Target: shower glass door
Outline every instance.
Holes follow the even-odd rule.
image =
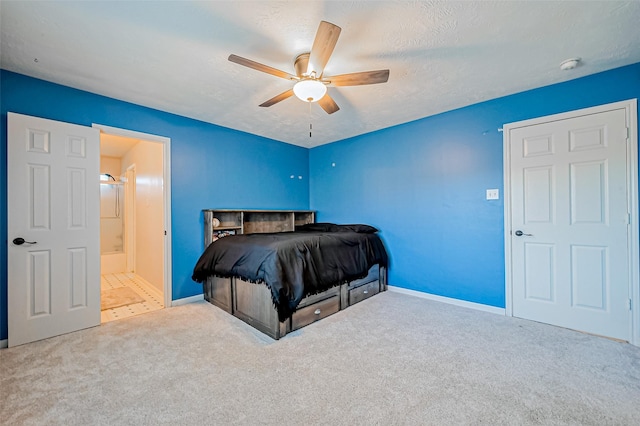
[[[124,249],[124,190],[122,182],[118,181],[100,181],[100,197],[101,201],[100,208],[100,237],[101,255],[107,254],[122,253]]]

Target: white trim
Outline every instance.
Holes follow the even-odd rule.
[[[127,180],[125,184],[125,219],[126,271],[129,272],[134,272],[136,269],[136,238],[134,237],[136,234],[136,205],[135,201],[136,197],[136,187],[135,183],[136,179],[136,167],[135,163],[128,166],[125,173]]]
[[[504,184],[503,191],[504,213],[504,230],[505,284],[505,316],[513,316],[512,295],[512,271],[511,218],[512,214],[511,203],[511,160],[510,129],[503,125],[503,170]]]
[[[629,137],[627,157],[628,183],[628,201],[630,208],[630,224],[628,228],[630,281],[630,295],[632,302],[630,343],[636,346],[640,346],[640,295],[640,251],[638,193],[638,134],[637,111],[637,98],[618,102],[542,117],[507,124],[503,125],[503,143],[504,187],[503,195],[504,205],[505,279],[505,311],[507,316],[513,316],[512,285],[513,287],[511,247],[511,202],[510,197],[511,191],[510,160],[511,156],[510,145],[510,131],[516,128],[563,120],[585,115],[594,114],[621,109],[625,110],[629,132]]]
[[[626,109],[627,115],[627,122],[629,130],[628,155],[629,160],[628,164],[629,182],[629,204],[631,208],[630,214],[631,218],[629,229],[630,235],[629,241],[630,267],[630,297],[632,301],[632,324],[631,339],[630,343],[636,346],[640,346],[640,256],[639,213],[638,160],[638,124],[637,99],[628,101],[629,105]]]
[[[172,306],[172,243],[171,220],[171,151],[171,139],[167,137],[118,128],[94,123],[91,126],[98,129],[102,132],[114,135],[138,139],[146,141],[163,143],[163,163],[164,215],[164,227],[166,234],[164,242],[164,306]]]
[[[505,315],[505,309],[483,304],[456,299],[413,290],[403,288],[389,285],[388,288],[389,291],[399,293],[416,297],[463,307],[500,315]]]
[[[170,306],[174,307],[187,304],[198,302],[204,300],[204,295],[202,294],[198,294],[200,295],[196,295],[184,298],[179,299],[172,301],[172,302]]]
[[[8,348],[8,339],[3,339],[5,340],[0,340],[0,349],[3,349]]]

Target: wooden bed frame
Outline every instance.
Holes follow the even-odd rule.
[[[264,284],[254,284],[238,278],[229,278],[209,277],[203,285],[205,300],[239,318],[255,328],[275,339],[279,339],[288,333],[317,321],[387,289],[387,269],[376,265],[369,270],[367,277],[334,287],[321,293],[308,296],[301,301],[292,317],[283,322],[279,322],[277,311],[273,304],[270,289]],[[315,213],[310,211],[256,210],[205,210],[205,247],[209,246],[213,239],[228,232],[234,233],[277,232],[293,231],[296,226],[314,222]]]

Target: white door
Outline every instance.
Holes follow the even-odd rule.
[[[511,260],[513,316],[625,340],[631,339],[630,284],[630,263],[628,235],[629,216],[627,161],[627,126],[625,108],[533,125],[506,129],[510,146]]]
[[[14,346],[70,332],[100,324],[99,187],[99,133],[96,129],[17,114],[8,113],[8,124],[8,345]]]

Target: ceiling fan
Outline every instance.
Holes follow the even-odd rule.
[[[229,56],[228,60],[235,63],[282,78],[296,82],[292,88],[260,104],[261,107],[269,107],[294,95],[306,102],[317,102],[329,115],[340,109],[327,92],[327,86],[352,86],[384,83],[388,81],[389,69],[361,72],[331,76],[322,75],[324,70],[334,49],[341,31],[340,27],[325,21],[321,21],[310,53],[303,53],[297,56],[294,61],[295,75],[274,68],[233,54]]]

